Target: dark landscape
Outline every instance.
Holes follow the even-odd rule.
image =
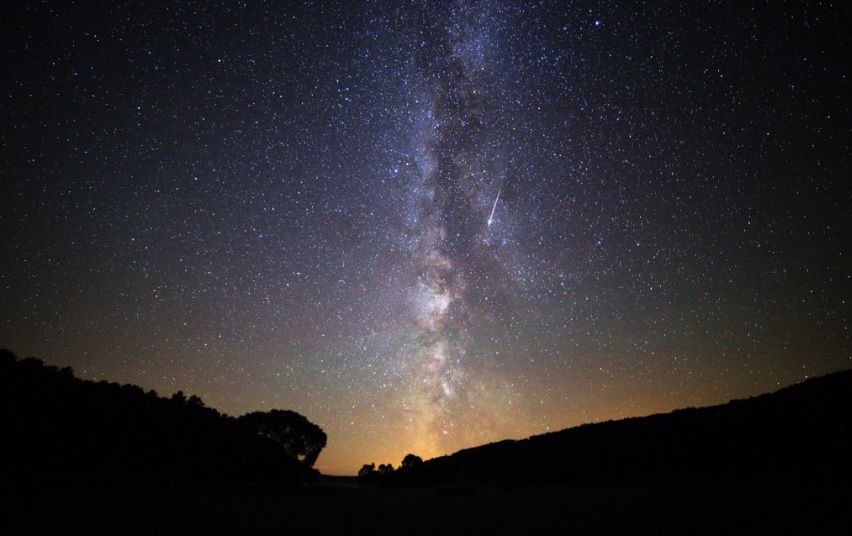
[[[719,406],[686,409],[664,414],[581,426],[523,440],[498,442],[430,460],[404,461],[397,470],[354,477],[325,476],[310,468],[310,460],[293,452],[297,428],[287,428],[294,437],[269,438],[245,418],[233,419],[204,406],[202,400],[179,393],[167,399],[133,386],[78,380],[70,370],[46,366],[36,358],[19,359],[5,349],[0,355],[0,420],[4,428],[3,533],[66,532],[141,534],[184,533],[249,533],[496,534],[630,531],[710,533],[766,533],[776,531],[840,534],[852,527],[850,512],[852,465],[852,371],[834,373],[764,395]]]

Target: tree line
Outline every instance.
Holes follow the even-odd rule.
[[[358,473],[359,480],[364,484],[372,485],[379,484],[392,484],[396,485],[404,483],[408,480],[408,476],[412,474],[419,467],[423,464],[422,458],[414,454],[409,453],[401,461],[399,469],[395,469],[391,463],[385,464],[380,464],[377,468],[375,463],[364,464]]]
[[[0,350],[0,421],[3,425],[2,457],[8,469],[0,485],[11,490],[31,488],[102,488],[123,487],[146,488],[227,488],[236,486],[254,489],[278,489],[292,487],[313,479],[320,473],[312,468],[328,439],[321,428],[296,412],[287,410],[255,411],[235,419],[206,406],[201,398],[178,391],[168,398],[135,385],[87,381],[75,377],[72,369],[45,365],[41,360],[33,358],[19,359],[9,350]]]

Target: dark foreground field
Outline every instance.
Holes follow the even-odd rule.
[[[852,534],[852,495],[849,484],[787,481],[644,483],[618,483],[507,489],[469,488],[369,489],[321,485],[292,494],[214,493],[173,494],[87,493],[69,495],[47,494],[3,498],[0,534],[56,533],[123,534],[459,534],[549,534],[624,533],[741,534]]]

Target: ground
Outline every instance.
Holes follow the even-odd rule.
[[[628,532],[636,533],[743,534],[785,533],[852,534],[852,494],[847,483],[820,483],[777,480],[769,481],[737,481],[597,483],[581,485],[503,489],[469,487],[397,489],[368,489],[341,485],[340,481],[308,488],[292,494],[238,493],[113,493],[43,494],[4,497],[0,533],[9,534],[56,533],[126,534],[484,534],[575,534]]]

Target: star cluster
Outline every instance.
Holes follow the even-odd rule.
[[[365,462],[394,462],[410,451],[427,458],[494,440],[517,438],[588,422],[715,403],[755,394],[852,365],[849,319],[852,121],[847,7],[831,2],[671,3],[460,1],[422,2],[14,2],[3,9],[10,28],[0,55],[5,69],[0,144],[3,153],[0,198],[0,346],[73,369],[84,378],[134,383],[167,395],[180,389],[233,416],[257,409],[286,408],[300,412],[327,431],[330,443],[317,464],[323,472],[352,474]]]

